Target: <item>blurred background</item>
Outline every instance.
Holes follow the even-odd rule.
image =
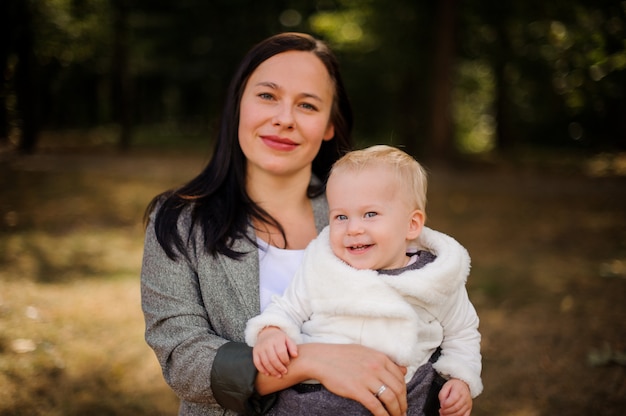
[[[356,137],[363,141],[386,141],[405,146],[416,155],[484,154],[523,148],[566,148],[584,151],[626,149],[626,67],[624,2],[615,0],[476,2],[449,0],[433,2],[366,0],[298,0],[269,2],[181,0],[3,0],[0,6],[2,47],[0,56],[3,78],[0,111],[0,144],[16,146],[22,152],[36,152],[43,130],[99,129],[99,141],[117,143],[123,150],[139,143],[157,144],[161,135],[196,137],[205,141],[219,116],[224,90],[237,63],[248,48],[265,37],[283,31],[305,31],[327,40],[340,56],[343,74],[356,110]]]
[[[239,60],[250,47],[267,36],[284,31],[304,31],[327,41],[337,54],[355,113],[355,137],[358,147],[381,142],[403,147],[430,169],[428,225],[454,236],[471,251],[473,266],[468,288],[482,321],[485,392],[474,402],[474,415],[621,415],[626,404],[626,1],[611,0],[529,1],[287,0],[268,2],[243,0],[0,0],[0,393],[0,415],[176,415],[177,401],[164,383],[152,352],[145,346],[138,290],[143,239],[143,209],[155,194],[191,179],[208,159],[227,84]]]

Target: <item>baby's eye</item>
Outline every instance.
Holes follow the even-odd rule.
[[[340,221],[344,221],[347,220],[348,217],[346,215],[340,214],[336,216],[336,219]]]
[[[369,212],[365,213],[364,217],[367,218],[371,218],[376,216],[378,214],[375,212]]]

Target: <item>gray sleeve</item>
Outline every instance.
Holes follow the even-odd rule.
[[[168,258],[157,241],[154,230],[154,224],[152,220],[147,227],[141,276],[141,298],[146,327],[145,332],[146,341],[154,351],[161,366],[165,380],[181,399],[199,403],[215,403],[210,383],[210,372],[217,349],[228,341],[216,334],[211,325],[201,296],[197,274],[191,264],[182,258],[175,261]]]
[[[146,341],[154,351],[161,366],[164,378],[178,397],[185,401],[197,403],[216,404],[242,414],[263,414],[273,402],[275,395],[260,397],[253,388],[257,372],[252,360],[251,349],[245,344],[231,341],[219,335],[212,324],[202,294],[194,256],[197,251],[191,244],[188,251],[191,255],[189,262],[181,256],[175,261],[168,258],[156,238],[152,217],[146,230],[143,262],[141,274],[141,298],[146,326],[145,335]],[[179,226],[184,230],[188,225],[188,218],[182,217]]]
[[[260,415],[265,413],[274,403],[277,394],[272,394],[265,396],[259,396],[254,389],[254,384],[257,372],[252,360],[252,348],[243,343],[229,342],[219,348],[215,357],[211,373],[211,383],[215,399],[221,406],[245,415]]]

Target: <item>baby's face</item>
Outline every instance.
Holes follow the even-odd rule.
[[[415,212],[409,205],[405,196],[400,190],[397,177],[383,167],[369,167],[360,171],[342,170],[334,172],[329,179],[327,187],[327,196],[330,212],[330,244],[335,255],[353,267],[359,269],[393,269],[405,266],[407,262],[406,249],[408,239],[416,238],[421,230],[423,222],[419,222],[419,230],[415,231],[416,226],[414,218]]]

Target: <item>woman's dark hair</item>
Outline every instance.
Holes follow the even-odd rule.
[[[194,227],[200,226],[203,235],[205,251],[213,255],[221,254],[237,259],[243,254],[232,249],[232,241],[248,237],[246,232],[252,218],[276,226],[285,236],[282,226],[265,211],[249,198],[246,192],[246,159],[240,147],[238,137],[240,102],[249,77],[259,65],[274,55],[289,51],[308,51],[316,55],[324,64],[335,87],[335,94],[329,121],[334,125],[334,137],[328,141],[323,141],[320,149],[312,164],[313,173],[321,180],[322,184],[309,186],[308,197],[315,197],[324,192],[326,179],[332,165],[340,156],[351,149],[352,111],[340,73],[337,59],[327,45],[307,34],[295,33],[283,33],[271,37],[254,46],[244,57],[235,74],[228,89],[217,138],[212,158],[200,174],[185,185],[175,190],[166,192],[153,198],[146,211],[146,221],[152,210],[157,209],[154,225],[157,239],[170,259],[176,259],[179,253],[187,257],[183,238],[190,238]],[[182,211],[191,208],[191,226],[188,235],[182,236],[178,228],[178,221]]]

